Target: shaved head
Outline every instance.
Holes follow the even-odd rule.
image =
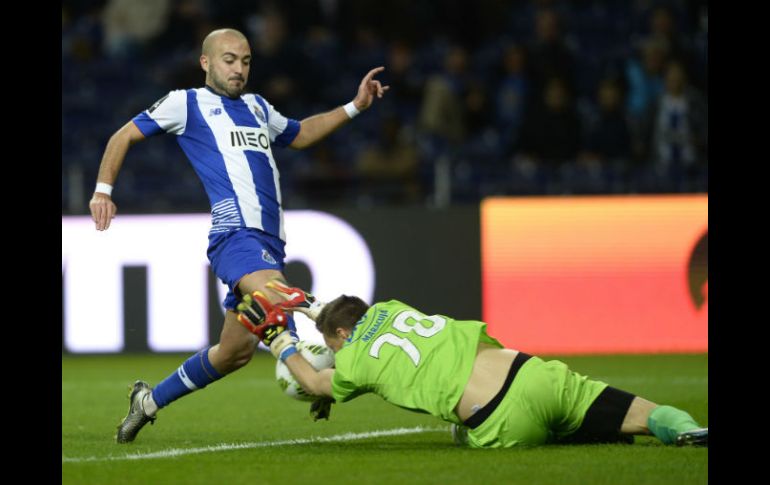
[[[248,39],[238,30],[227,28],[211,31],[203,41],[200,62],[201,67],[206,73],[206,85],[219,94],[232,98],[236,98],[240,96],[248,79],[249,67],[251,60],[251,54]]]
[[[211,31],[205,38],[202,45],[202,55],[207,56],[212,55],[212,51],[218,40],[225,36],[231,36],[247,42],[248,44],[248,40],[244,34],[237,30],[229,28],[225,28]]]

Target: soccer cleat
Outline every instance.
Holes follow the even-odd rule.
[[[154,423],[155,417],[148,416],[145,412],[142,404],[145,397],[150,394],[152,390],[146,382],[137,379],[129,396],[130,405],[128,413],[121,423],[117,426],[117,433],[115,438],[118,443],[126,443],[134,441],[135,437],[141,429],[147,422]]]
[[[451,424],[451,432],[454,443],[458,445],[464,446],[468,446],[468,428],[465,426],[455,424]]]
[[[285,300],[278,305],[286,310],[296,310],[304,314],[315,322],[326,303],[318,300],[311,294],[297,287],[289,287],[278,280],[270,280],[265,286],[273,290]]]
[[[679,433],[676,438],[676,446],[701,446],[708,447],[708,428],[697,428],[685,432]]]

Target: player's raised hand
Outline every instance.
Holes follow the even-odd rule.
[[[244,295],[243,299],[237,306],[238,313],[237,317],[238,321],[259,338],[264,344],[268,346],[275,357],[284,360],[296,351],[295,344],[299,340],[295,329],[282,308],[271,303],[264,294],[257,290],[250,295]]]
[[[115,215],[117,210],[116,206],[109,195],[101,192],[95,192],[89,203],[89,208],[94,222],[98,231],[103,231],[109,228],[112,219]]]
[[[238,311],[237,319],[247,330],[256,335],[268,345],[276,335],[285,330],[288,325],[286,316],[281,308],[277,308],[268,300],[264,294],[257,290],[249,294],[244,295],[241,301],[236,308]]]
[[[385,70],[384,66],[380,66],[369,71],[360,83],[357,95],[353,101],[356,108],[360,111],[362,111],[370,107],[373,101],[374,97],[381,98],[389,88],[389,86],[384,86],[377,80],[373,79],[375,75]]]

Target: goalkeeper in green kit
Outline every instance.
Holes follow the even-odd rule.
[[[307,392],[320,397],[311,408],[317,418],[328,418],[331,402],[344,402],[371,391],[394,405],[413,411],[427,413],[451,423],[454,441],[476,448],[486,448],[540,445],[550,443],[598,443],[633,442],[633,435],[653,435],[666,444],[708,446],[708,428],[700,427],[687,412],[668,406],[663,406],[576,373],[558,360],[547,361],[513,349],[508,349],[486,333],[486,323],[478,321],[460,321],[441,315],[426,315],[410,306],[395,300],[368,305],[357,297],[343,295],[325,304],[299,289],[275,281],[267,285],[286,300],[274,306],[259,291],[247,296],[239,306],[239,321],[267,344],[274,355],[282,360]],[[335,368],[316,371],[296,350],[297,335],[286,329],[286,311],[300,311],[314,320],[326,343],[335,353]]]

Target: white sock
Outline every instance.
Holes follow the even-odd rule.
[[[146,415],[153,417],[157,413],[158,407],[153,398],[152,393],[148,393],[144,398],[142,402],[142,407]]]

